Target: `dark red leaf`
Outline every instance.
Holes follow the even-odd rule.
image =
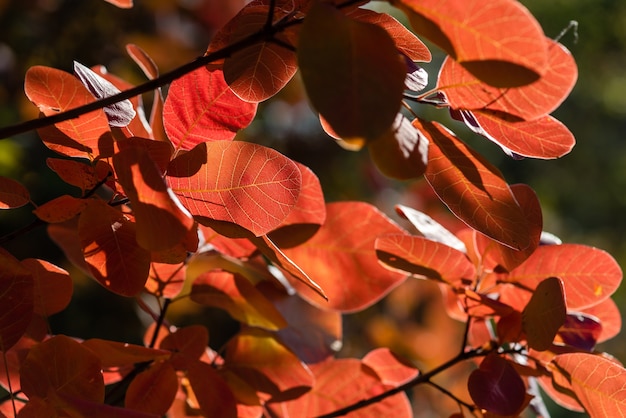
[[[46,261],[32,258],[21,261],[21,265],[30,271],[33,277],[34,291],[34,313],[41,315],[46,317],[59,312],[65,309],[71,300],[73,289],[73,282],[68,272],[61,268]]]
[[[192,364],[187,372],[187,377],[201,411],[206,417],[237,418],[236,400],[232,392],[227,384],[224,380],[214,369],[211,365],[200,361],[197,361]]]
[[[33,316],[34,304],[34,280],[31,272],[21,264],[18,260],[0,246],[0,351],[5,352],[18,342],[28,327]]]
[[[515,369],[507,360],[496,354],[490,354],[484,358],[479,367],[470,374],[468,381],[468,387],[470,395],[478,407],[495,414],[508,416],[516,414],[520,412],[524,405],[526,393],[526,389],[523,380]]]
[[[0,176],[0,209],[11,209],[23,206],[30,202],[30,196],[28,191],[21,183],[9,178]]]
[[[595,317],[581,313],[568,313],[565,322],[558,331],[557,337],[565,344],[591,352],[594,348],[602,332],[603,324]]]
[[[522,312],[522,325],[523,329],[526,334],[529,347],[539,351],[547,350],[551,345],[559,329],[564,323],[566,319],[566,313],[565,298],[562,279],[551,277],[540,282],[534,291],[530,300]]]
[[[129,385],[125,395],[125,407],[129,409],[136,410],[162,416],[166,413],[174,401],[178,388],[178,380],[176,372],[169,361],[156,361],[150,365],[148,369],[138,374]]]

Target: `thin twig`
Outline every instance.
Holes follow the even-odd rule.
[[[462,400],[445,388],[430,380],[429,381],[425,383],[428,384],[452,399],[453,400],[458,404],[463,406],[472,411],[477,408],[472,404],[470,404]]]

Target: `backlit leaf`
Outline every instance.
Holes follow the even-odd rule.
[[[162,339],[159,344],[159,348],[183,355],[189,360],[196,360],[200,358],[207,348],[209,340],[208,330],[203,325],[192,325],[176,329],[175,332],[169,334]]]
[[[146,291],[160,297],[172,298],[179,294],[183,286],[185,278],[186,267],[182,262],[178,264],[171,264],[159,263],[152,261],[148,280],[145,285]]]
[[[594,348],[602,332],[603,324],[595,317],[583,313],[576,312],[567,314],[565,322],[558,331],[557,338],[562,342],[567,345],[591,352]]]
[[[48,316],[60,312],[66,308],[71,299],[73,291],[73,282],[68,272],[61,268],[44,260],[34,259],[23,259],[20,264],[32,273],[34,289],[34,312],[43,316]]]
[[[396,205],[395,209],[397,214],[411,223],[419,233],[429,240],[441,243],[453,248],[466,254],[467,250],[464,243],[451,232],[428,215],[415,209],[402,205]]]
[[[428,38],[481,80],[492,85],[502,87],[510,87],[528,84],[543,75],[546,70],[548,52],[543,47],[545,38],[539,24],[525,7],[513,0],[497,0],[486,3],[479,0],[445,0],[401,0],[397,3],[407,14],[412,26],[417,33]]]
[[[237,417],[236,401],[234,395],[225,381],[215,370],[211,365],[200,361],[195,361],[191,366],[187,372],[186,376],[189,382],[198,405],[203,415],[208,417],[235,418]]]
[[[408,360],[399,357],[387,348],[378,348],[368,353],[362,360],[363,364],[368,366],[375,371],[383,383],[394,387],[399,386],[413,379],[419,375],[419,370],[410,364]]]
[[[174,159],[171,163],[167,173],[167,181],[174,192],[181,200],[183,204],[193,215],[236,224],[260,236],[278,227],[286,218],[297,201],[301,186],[301,173],[295,163],[272,149],[246,142],[215,141],[208,143],[200,144],[193,150]]]
[[[406,275],[388,270],[380,265],[376,258],[374,243],[377,237],[386,234],[400,234],[404,231],[374,207],[362,202],[339,202],[327,204],[327,218],[325,223],[311,239],[299,246],[284,250],[285,255],[310,276],[312,280],[320,286],[328,299],[327,303],[311,290],[298,282],[292,281],[299,293],[308,301],[322,309],[331,309],[346,312],[360,310],[376,302],[405,279]]]
[[[57,335],[33,347],[30,351],[22,364],[21,371],[21,388],[28,397],[37,397],[53,400],[49,398],[55,395],[60,396],[62,395],[101,403],[104,399],[104,385],[100,361],[96,355],[72,339],[63,335]]]
[[[36,208],[33,212],[39,219],[49,223],[59,223],[67,221],[79,215],[88,204],[86,200],[73,197],[69,195],[62,195],[43,204]]]
[[[114,5],[120,8],[124,8],[125,9],[134,7],[133,6],[133,0],[105,0],[105,1]]]
[[[542,42],[546,45],[549,55],[547,71],[539,80],[524,86],[508,88],[501,88],[493,87],[477,79],[464,67],[450,58],[446,59],[442,65],[437,84],[437,89],[445,94],[448,102],[453,109],[485,109],[507,113],[525,120],[532,120],[548,114],[557,108],[569,94],[577,80],[577,68],[574,60],[569,51],[560,44],[547,38]]]
[[[34,286],[34,280],[30,271],[21,264],[18,260],[5,250],[0,247],[0,351],[5,352],[18,342],[26,330],[32,319],[34,306],[33,292]]]
[[[396,234],[380,236],[376,241],[375,246],[378,259],[388,267],[426,278],[442,281],[450,284],[465,279],[473,280],[476,274],[476,270],[465,254],[449,246],[422,237]]]
[[[113,156],[113,164],[116,170],[117,177],[130,201],[136,221],[136,229],[137,243],[147,250],[156,251],[168,249],[180,243],[194,226],[194,221],[191,215],[181,204],[178,199],[167,186],[161,174],[146,150],[139,147],[127,147]]]
[[[599,356],[581,353],[570,353],[556,356],[553,361],[559,371],[571,384],[572,389],[587,412],[592,416],[618,417],[626,415],[626,393],[624,389],[626,385],[626,370],[614,362]]]
[[[205,68],[200,68],[174,81],[170,86],[163,110],[164,126],[170,140],[176,150],[190,150],[198,144],[208,141],[225,140],[232,140],[237,131],[247,126],[255,116],[257,104],[244,102],[235,95],[225,81],[221,70],[209,71]]]
[[[443,126],[435,122],[428,122],[417,119],[412,123],[430,140],[428,165],[424,176],[440,198],[457,217],[473,228],[497,241],[517,250],[526,249],[532,243],[528,233],[529,223],[514,196],[509,186],[503,178],[500,172],[485,159],[462,142]]]
[[[539,351],[544,351],[550,347],[559,329],[565,323],[566,315],[565,297],[562,280],[553,276],[542,281],[535,289],[530,300],[522,312],[522,325],[523,329],[526,334],[529,347]]]
[[[276,309],[247,279],[239,275],[221,271],[210,271],[199,276],[194,282],[190,296],[192,301],[208,306],[218,307],[225,310],[235,319],[246,324],[270,330],[276,330],[284,327],[288,324]]]
[[[53,170],[61,179],[67,183],[80,188],[83,193],[94,188],[99,183],[106,178],[110,171],[112,171],[110,166],[104,160],[98,160],[94,166],[80,161],[54,158],[48,158],[46,162],[49,168]]]
[[[519,413],[524,405],[526,390],[523,380],[513,366],[506,360],[502,357],[496,354],[490,354],[484,358],[479,367],[470,374],[468,381],[468,388],[472,399],[478,407],[499,415],[513,415]]]
[[[162,416],[166,413],[173,402],[178,388],[178,380],[176,372],[170,363],[166,361],[156,361],[150,365],[148,369],[138,374],[129,385],[125,395],[125,407],[131,409]]]
[[[392,39],[386,31],[379,26],[350,19],[334,8],[322,2],[315,2],[308,13],[301,30],[298,47],[298,62],[307,94],[313,106],[329,124],[339,137],[349,140],[363,139],[372,140],[384,134],[392,124],[400,107],[407,68],[403,58],[398,52]]]
[[[614,300],[610,298],[608,298],[598,304],[592,306],[584,309],[584,313],[591,315],[598,319],[602,326],[602,330],[597,342],[600,343],[612,338],[620,333],[622,322],[621,314]]]
[[[148,362],[160,359],[165,359],[170,356],[169,352],[132,344],[125,343],[94,338],[86,340],[81,345],[97,356],[100,361],[103,368],[113,368],[133,365],[139,363]]]
[[[545,278],[557,275],[563,282],[568,310],[580,310],[601,302],[606,299],[615,291],[622,279],[622,270],[611,255],[599,249],[577,244],[563,244],[557,245],[539,246],[529,259],[511,272],[507,281],[519,283],[526,288],[533,289]],[[501,294],[504,299],[509,298],[507,290]]]
[[[90,272],[96,278],[99,283],[111,291],[124,296],[133,296],[142,291],[148,275],[150,266],[150,253],[137,245],[135,227],[121,212],[108,206],[104,202],[97,200],[92,200],[82,213],[79,219],[79,233],[82,250]]]
[[[0,209],[11,209],[23,206],[30,202],[30,196],[28,191],[21,183],[9,178],[0,176]]]
[[[113,151],[108,120],[103,110],[97,110],[68,121],[58,123],[54,127],[40,128],[39,133],[47,147],[62,154],[72,157],[104,157],[112,155]],[[66,72],[52,68],[40,66],[33,66],[27,72],[25,78],[25,92],[29,99],[47,116],[56,114],[95,101],[94,97],[82,84],[78,79]]]

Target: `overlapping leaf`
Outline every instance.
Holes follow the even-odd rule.
[[[189,369],[186,376],[189,381],[195,399],[201,412],[205,416],[210,417],[237,418],[236,400],[226,381],[222,378],[212,366],[204,362],[196,361]]]
[[[46,146],[55,151],[71,157],[104,157],[112,155],[113,149],[108,120],[103,110],[97,110],[68,121],[59,123],[51,127],[44,128],[38,131]],[[25,81],[25,92],[28,97],[41,111],[44,115],[49,116],[95,101],[94,97],[82,84],[77,78],[63,71],[43,66],[34,66],[27,71]]]
[[[594,349],[602,332],[603,324],[596,318],[590,315],[579,313],[568,313],[565,322],[558,331],[557,340],[567,345],[590,352]]]
[[[327,205],[327,221],[312,238],[300,246],[284,250],[285,254],[320,286],[328,298],[328,302],[321,301],[319,296],[302,284],[293,281],[294,286],[304,298],[320,308],[338,310],[346,312],[359,310],[376,302],[406,278],[405,274],[391,271],[378,264],[374,244],[377,237],[386,234],[400,234],[404,232],[373,206],[362,202],[338,202]]]
[[[255,116],[257,104],[244,102],[234,94],[225,81],[221,70],[209,71],[205,68],[200,68],[171,83],[165,103],[163,111],[164,124],[166,132],[175,149],[188,150],[203,142],[221,140],[231,140],[239,130],[247,126]]]
[[[526,389],[523,381],[519,374],[511,364],[504,358],[496,354],[491,354],[483,359],[478,369],[474,370],[471,374],[468,380],[468,387],[470,395],[478,407],[486,410],[492,413],[505,416],[516,415],[522,410],[525,402]]]
[[[217,141],[199,145],[193,150],[174,159],[168,168],[167,181],[174,192],[181,200],[183,204],[193,215],[220,221],[231,222],[249,230],[257,236],[265,234],[279,226],[285,220],[296,203],[301,190],[301,174],[296,164],[286,157],[271,149],[258,145],[245,142]]]
[[[539,351],[547,350],[551,345],[558,331],[564,323],[566,318],[566,306],[562,280],[556,277],[552,277],[544,280],[537,286],[530,300],[522,312],[522,325],[523,329],[526,334],[529,347]]]
[[[133,296],[142,291],[148,276],[150,265],[150,253],[137,245],[135,226],[119,211],[107,206],[104,202],[94,199],[80,215],[78,229],[82,250],[90,272],[98,282],[111,291],[124,296]]]
[[[0,177],[0,209],[11,209],[23,206],[30,202],[30,196],[28,190],[20,183],[12,179],[5,177]]]
[[[125,407],[131,409],[162,416],[167,412],[175,398],[178,388],[178,379],[176,373],[170,362],[165,361],[158,361],[151,364],[147,370],[143,371],[136,376],[129,385],[125,395]]]
[[[406,13],[415,31],[432,41],[484,82],[498,87],[511,87],[527,84],[535,80],[545,73],[547,62],[547,50],[543,47],[545,38],[539,24],[523,5],[513,0],[497,0],[486,3],[479,0],[447,0],[443,2],[438,0],[401,0],[397,3]]]
[[[34,259],[30,258],[21,261],[20,264],[31,272],[33,278],[34,296],[34,312],[43,316],[48,316],[60,312],[65,309],[70,302],[73,291],[73,282],[68,272],[61,268],[44,260]]]
[[[86,340],[81,345],[90,351],[99,359],[100,363],[103,368],[113,368],[133,365],[139,363],[165,359],[171,356],[169,352],[132,344],[95,338]]]
[[[67,183],[80,188],[83,193],[92,189],[109,175],[112,170],[108,163],[102,160],[98,160],[95,165],[90,165],[76,160],[72,160],[52,158],[48,158],[46,162],[49,168],[53,170],[61,179]]]
[[[560,44],[547,38],[542,41],[546,46],[549,56],[547,71],[539,80],[524,86],[508,88],[501,88],[493,87],[479,80],[465,68],[454,60],[447,58],[442,65],[437,84],[437,89],[445,93],[448,102],[453,109],[485,109],[507,113],[525,120],[532,120],[548,114],[558,107],[568,95],[577,80],[577,67],[569,51]]]
[[[33,213],[40,219],[49,223],[60,223],[72,219],[81,213],[84,208],[88,205],[88,201],[67,195],[63,195],[43,204],[34,210]]]
[[[362,360],[363,364],[369,367],[376,372],[382,383],[394,387],[399,386],[413,379],[419,375],[419,370],[415,367],[407,360],[402,358],[395,354],[387,348],[378,348],[368,353]]]
[[[443,126],[435,122],[428,122],[417,119],[413,123],[430,141],[428,166],[424,176],[440,198],[457,217],[473,228],[497,241],[514,249],[521,250],[529,247],[532,242],[528,232],[531,226],[510,188],[499,171],[481,156],[462,142]]]
[[[379,26],[350,19],[334,8],[322,2],[315,2],[308,13],[301,31],[298,46],[298,62],[307,94],[314,107],[328,123],[340,138],[347,140],[373,140],[384,134],[391,126],[400,107],[407,68],[392,39],[386,31]]]
[[[14,257],[4,249],[0,248],[0,307],[0,351],[5,352],[18,342],[26,330],[32,319],[34,306],[34,280],[30,271],[26,268]]]
[[[610,298],[608,298],[598,304],[592,306],[584,309],[585,314],[591,315],[599,320],[602,326],[602,330],[600,335],[597,340],[597,342],[603,342],[618,335],[621,329],[622,321],[621,314],[614,300]]]

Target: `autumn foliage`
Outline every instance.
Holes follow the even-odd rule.
[[[620,315],[610,296],[621,283],[622,271],[610,254],[594,247],[565,243],[542,231],[542,211],[537,197],[529,185],[508,183],[499,170],[455,135],[449,126],[419,117],[421,108],[434,106],[496,144],[510,157],[552,159],[566,155],[576,142],[567,128],[550,115],[569,94],[577,78],[577,66],[566,47],[547,37],[531,14],[516,0],[397,0],[389,3],[404,13],[408,27],[389,15],[361,7],[367,1],[253,0],[215,35],[204,56],[174,77],[165,95],[157,66],[138,45],[127,45],[127,53],[154,84],[150,115],[137,96],[115,96],[134,87],[99,66],[74,65],[74,74],[43,66],[30,67],[24,82],[25,95],[39,109],[38,136],[58,157],[47,159],[48,168],[77,191],[36,205],[26,188],[11,178],[0,178],[0,207],[7,210],[33,204],[33,214],[74,265],[112,293],[131,298],[154,319],[141,345],[49,334],[45,319],[65,309],[73,296],[70,273],[44,259],[18,259],[0,247],[0,383],[9,393],[0,405],[3,416],[176,417],[214,417],[413,416],[407,392],[420,385],[432,385],[459,406],[455,416],[517,416],[525,410],[541,415],[545,409],[539,388],[563,407],[597,416],[624,415],[626,372],[614,357],[595,351],[595,345],[613,337],[621,330]],[[325,131],[341,146],[355,151],[366,147],[382,174],[401,180],[424,179],[456,219],[436,222],[438,215],[397,204],[397,222],[367,202],[326,202],[317,176],[310,169],[271,148],[235,138],[255,119],[258,104],[280,92],[297,73]],[[395,289],[417,279],[434,283],[448,316],[465,325],[454,356],[439,364],[424,366],[390,347],[379,347],[360,359],[341,356],[342,316],[373,306]],[[169,306],[183,299],[224,310],[242,326],[220,352],[209,348],[210,335],[202,325],[178,327],[165,318]],[[419,64],[432,58],[420,36],[447,53],[432,90],[424,92],[429,76]],[[435,384],[436,376],[461,363],[467,366],[460,391]],[[114,95],[116,99],[64,119],[65,112]],[[108,1],[120,7],[132,7],[132,1]]]

